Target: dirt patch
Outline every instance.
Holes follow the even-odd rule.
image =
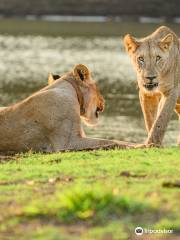
[[[47,163],[54,164],[58,164],[62,162],[62,159],[60,158],[56,158],[58,159],[54,159],[47,162]],[[45,164],[46,164],[46,163],[45,162]]]
[[[46,180],[36,180],[38,181],[32,180],[23,179],[25,180],[6,181],[0,181],[0,185],[2,186],[11,185],[23,184],[30,185],[41,184],[45,184],[49,183],[50,184],[54,184],[60,182],[66,183],[74,181],[74,178],[71,176],[62,176],[58,177],[50,178]]]
[[[144,174],[137,174],[131,173],[128,171],[122,171],[119,176],[127,177],[140,178],[144,178],[148,175]]]
[[[176,181],[178,182],[166,182],[162,183],[162,186],[166,188],[180,188],[180,181]]]
[[[74,181],[74,178],[71,176],[63,176],[59,177],[51,178],[47,181],[52,184],[59,182],[70,182]]]

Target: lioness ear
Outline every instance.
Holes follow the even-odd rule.
[[[60,76],[59,75],[55,75],[51,73],[49,73],[48,78],[48,85],[50,85],[56,80],[60,78]]]
[[[169,34],[165,36],[159,43],[159,47],[163,50],[168,50],[170,46],[173,41],[173,35],[171,34]]]
[[[88,80],[90,76],[90,72],[88,68],[84,65],[83,64],[79,64],[75,66],[73,70],[73,73],[76,79],[83,81],[84,81]]]
[[[127,34],[124,38],[124,42],[126,50],[128,51],[126,52],[133,53],[137,50],[136,49],[140,46],[140,43],[139,43],[129,34]]]

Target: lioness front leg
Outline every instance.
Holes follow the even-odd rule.
[[[80,122],[76,121],[78,122],[73,123],[69,120],[65,119],[67,120],[61,122],[61,125],[56,128],[55,128],[50,137],[50,140],[52,148],[54,152],[58,152],[68,150],[73,150],[75,151],[80,150],[84,150],[105,149],[113,149],[117,147],[118,148],[133,148],[135,144],[130,144],[125,142],[117,141],[110,140],[106,139],[88,138],[83,136]],[[71,129],[71,131],[68,130]]]
[[[158,146],[160,146],[162,143],[163,138],[165,133],[165,131],[173,113],[173,111],[175,107],[178,96],[178,92],[176,91],[172,91],[170,95],[166,96],[162,96],[160,103],[160,107],[158,110],[157,118],[156,119],[148,135],[148,137],[146,141],[146,145],[149,145],[154,144]]]
[[[160,95],[155,94],[153,95],[148,95],[145,93],[141,91],[139,91],[139,97],[142,110],[144,118],[147,131],[149,133],[156,118],[158,107],[158,106],[160,99]]]
[[[106,149],[111,149],[118,148],[122,149],[129,148],[134,148],[134,144],[130,144],[125,142],[109,140],[104,139],[88,138],[76,138],[72,140],[68,146],[68,149],[71,150],[89,150]]]
[[[175,108],[177,115],[178,113],[179,121],[180,123],[180,98],[178,102],[176,105],[176,110]],[[177,146],[180,146],[180,134],[177,141]]]

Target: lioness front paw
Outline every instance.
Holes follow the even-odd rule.
[[[158,148],[163,147],[159,144],[155,143],[146,143],[145,146],[146,144],[146,148]]]
[[[148,143],[143,143],[145,144],[139,144],[135,145],[134,149],[135,148],[159,148],[162,146],[160,144],[150,143],[146,144]]]

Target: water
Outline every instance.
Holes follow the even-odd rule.
[[[141,142],[145,140],[146,136],[146,132],[138,98],[138,92],[135,73],[131,65],[129,58],[124,50],[122,39],[121,37],[64,37],[36,36],[28,35],[24,36],[0,35],[0,106],[6,106],[16,102],[24,98],[47,84],[47,77],[49,72],[56,73],[61,75],[66,72],[72,69],[75,64],[80,63],[86,64],[92,72],[93,77],[99,84],[101,90],[106,100],[106,109],[100,118],[99,126],[92,129],[85,127],[86,132],[89,136],[123,140],[133,142]],[[178,133],[178,123],[175,117],[169,125],[165,140],[165,144],[175,145],[176,140]]]

